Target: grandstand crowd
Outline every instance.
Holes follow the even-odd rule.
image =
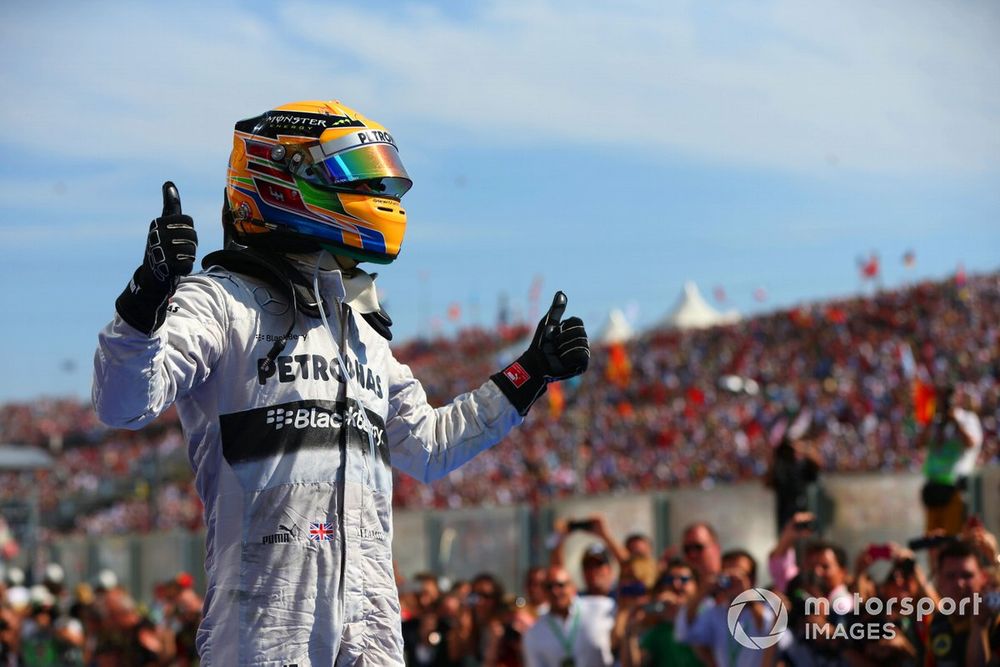
[[[653,329],[625,342],[603,345],[595,340],[591,369],[581,378],[550,388],[519,430],[448,477],[428,486],[404,476],[396,477],[394,505],[403,508],[445,508],[522,503],[537,505],[568,496],[632,492],[768,478],[776,448],[790,437],[808,443],[810,459],[823,471],[919,471],[925,458],[916,441],[921,428],[920,387],[955,386],[957,403],[980,417],[983,435],[979,463],[997,461],[1000,386],[1000,272],[882,292],[870,296],[805,305],[706,330]],[[996,540],[979,526],[967,525],[957,538],[920,555],[929,571],[913,565],[916,553],[892,544],[887,576],[867,577],[868,551],[853,555],[783,521],[784,529],[768,563],[757,563],[738,545],[720,545],[711,526],[691,526],[697,536],[654,556],[649,539],[639,535],[620,546],[595,529],[596,548],[582,563],[565,563],[556,551],[550,566],[533,569],[519,594],[505,595],[497,578],[487,573],[468,582],[443,582],[431,573],[400,581],[409,662],[415,665],[562,665],[532,656],[530,627],[545,610],[578,603],[609,622],[607,642],[576,664],[656,664],[915,665],[922,664],[934,640],[933,619],[896,619],[906,631],[882,641],[817,644],[797,641],[754,655],[771,663],[741,661],[740,648],[719,639],[719,613],[736,592],[762,584],[783,595],[788,610],[799,610],[802,595],[832,596],[859,591],[867,597],[905,589],[941,596],[966,595],[970,578],[984,592],[996,591]],[[45,540],[74,533],[98,536],[172,529],[200,530],[202,508],[193,487],[180,425],[172,410],[141,432],[110,430],[98,423],[89,405],[75,400],[50,399],[0,405],[0,442],[43,448],[55,457],[51,470],[0,473],[0,503],[37,499]],[[196,665],[187,644],[200,602],[188,579],[165,581],[153,607],[141,610],[121,588],[104,581],[66,592],[53,580],[28,588],[7,577],[0,624],[0,665]],[[421,380],[433,405],[474,387],[506,362],[529,329],[517,327],[493,333],[472,329],[451,340],[411,341],[394,350]],[[950,579],[949,558],[979,569],[961,585]],[[979,615],[988,654],[996,613]],[[751,605],[756,624],[766,625],[764,605]],[[793,635],[804,627],[806,615],[793,613]],[[832,617],[807,620],[821,625],[854,622]],[[585,583],[577,597],[571,581],[581,576]]]
[[[395,506],[410,508],[479,506],[542,502],[574,495],[637,491],[762,478],[775,446],[797,419],[826,471],[919,471],[923,456],[915,445],[914,386],[917,381],[953,383],[961,389],[961,400],[981,416],[985,437],[981,462],[998,457],[997,421],[1000,408],[1000,273],[969,277],[961,286],[951,281],[921,284],[868,297],[803,306],[705,330],[654,329],[620,345],[613,355],[597,343],[591,368],[580,380],[552,390],[506,440],[433,485],[425,485],[399,474],[395,481]],[[57,455],[55,468],[30,475],[0,472],[0,501],[38,493],[43,515],[56,529],[92,534],[128,533],[176,527],[197,528],[201,514],[176,413],[172,410],[138,433],[101,427],[86,402],[52,399],[0,406],[0,442],[50,448]],[[420,379],[433,405],[476,386],[504,363],[507,348],[516,349],[526,327],[497,334],[473,329],[453,339],[408,342],[395,351]]]

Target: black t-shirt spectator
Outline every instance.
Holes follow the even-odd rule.
[[[808,486],[818,480],[819,468],[811,458],[799,456],[791,444],[786,440],[775,449],[769,483],[775,491],[777,522],[779,532],[793,516],[797,512],[808,511]]]

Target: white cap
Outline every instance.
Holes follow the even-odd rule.
[[[55,584],[62,584],[65,578],[65,573],[62,567],[56,563],[50,563],[45,567],[44,581]]]
[[[10,567],[7,571],[6,578],[8,585],[14,587],[23,586],[25,579],[25,574],[23,570],[17,567]]]
[[[7,602],[13,610],[18,611],[28,606],[30,595],[28,589],[22,586],[15,586],[8,589],[6,593]]]
[[[55,603],[55,598],[51,593],[44,585],[36,584],[29,589],[29,600],[32,605],[41,606],[53,606]]]
[[[116,574],[109,569],[103,569],[97,574],[95,588],[109,590],[118,586],[118,578]]]
[[[64,630],[78,641],[84,641],[84,629],[82,623],[77,619],[72,617],[62,616],[56,621],[55,626],[57,629]]]

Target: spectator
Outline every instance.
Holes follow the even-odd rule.
[[[438,606],[438,629],[429,631],[426,644],[432,647],[433,665],[437,666],[458,667],[464,664],[473,631],[472,613],[463,605],[463,596],[454,588],[442,597]]]
[[[657,568],[650,538],[640,533],[631,533],[622,544],[612,534],[603,515],[595,514],[585,520],[569,521],[560,518],[555,525],[555,541],[550,557],[550,565],[564,566],[563,546],[566,538],[573,530],[582,530],[597,536],[603,544],[593,544],[587,549],[581,562],[585,583],[584,595],[615,595],[614,575],[611,566],[611,556],[617,562],[621,578],[636,578],[644,583],[646,587],[651,587],[656,580]]]
[[[584,584],[584,596],[599,595],[614,596],[615,586],[614,573],[611,564],[611,558],[606,547],[599,543],[592,543],[585,550],[580,563]],[[550,553],[550,567],[565,567],[564,546],[565,540],[572,531],[582,530],[600,537],[607,543],[607,532],[600,517],[595,516],[585,520],[568,521],[564,519],[556,520],[554,528],[554,541]],[[621,548],[616,542],[612,542],[616,547]]]
[[[553,566],[548,569],[546,582],[549,598],[550,610],[533,625],[524,638],[525,664],[529,667],[563,667],[571,663],[575,667],[610,667],[613,663],[611,633],[614,623],[614,601],[605,596],[579,596],[567,571],[563,567]]]
[[[59,657],[54,634],[54,626],[57,615],[54,598],[44,586],[32,586],[29,593],[30,612],[21,625],[21,650],[25,664],[29,667],[54,667],[59,664]]]
[[[489,573],[480,573],[472,579],[472,591],[467,602],[471,608],[473,622],[469,645],[465,652],[481,664],[496,665],[499,652],[499,646],[504,634],[504,589],[498,579]]]
[[[764,652],[755,648],[748,648],[736,642],[729,628],[727,613],[734,599],[741,593],[756,586],[756,561],[747,551],[733,550],[725,553],[722,558],[722,570],[719,576],[712,581],[710,591],[716,604],[698,614],[689,628],[686,639],[703,663],[717,667],[757,667],[763,664]],[[768,604],[748,603],[744,611],[739,617],[739,622],[749,636],[761,636],[769,634],[776,618],[774,612]]]
[[[653,553],[652,542],[648,536],[640,533],[632,533],[625,537],[624,544],[617,541],[608,526],[606,518],[600,514],[595,514],[589,519],[593,526],[592,531],[603,543],[607,552],[616,560],[620,570],[620,579],[633,577],[643,583],[647,587],[651,588],[656,580],[656,563]]]
[[[400,599],[402,610],[402,634],[405,648],[404,655],[407,664],[430,664],[430,658],[427,654],[429,646],[421,642],[428,634],[436,629],[436,616],[434,625],[429,625],[428,619],[433,616],[441,596],[438,578],[429,572],[421,572],[414,576],[411,583],[400,586]],[[419,650],[421,655],[416,655]]]
[[[6,607],[4,602],[0,602],[0,667],[20,667],[20,629],[18,616],[10,609]]]
[[[715,529],[709,523],[700,522],[689,525],[683,532],[682,549],[686,561],[698,574],[700,581],[707,582],[719,574],[722,568],[722,552]]]
[[[202,598],[191,588],[182,588],[176,598],[174,615],[169,621],[168,627],[172,629],[175,635],[175,667],[197,667],[199,660],[195,643],[197,631],[201,621],[203,604]]]
[[[912,551],[892,545],[892,564],[889,572],[877,592],[883,601],[894,600],[928,598],[936,604],[939,600],[936,590],[927,578],[917,561]],[[884,620],[893,624],[896,629],[898,637],[893,641],[876,643],[875,653],[884,663],[891,657],[885,654],[891,649],[896,648],[895,661],[903,667],[924,665],[924,633],[926,629],[917,617],[915,612],[905,613],[899,608],[887,610]],[[866,570],[855,579],[859,580],[868,575]],[[861,552],[865,555],[872,553],[870,548]]]
[[[646,535],[639,533],[634,533],[627,536],[624,543],[627,557],[624,562],[620,561],[620,565],[623,576],[631,576],[640,581],[648,588],[652,588],[656,583],[658,576],[658,567],[656,559],[653,554],[653,547],[651,539]]]
[[[548,599],[546,587],[546,569],[538,566],[532,566],[528,571],[525,578],[526,600],[525,611],[531,618],[531,623],[540,616],[548,612]]]
[[[839,613],[853,606],[853,597],[847,587],[848,577],[847,553],[841,546],[825,540],[815,540],[807,545],[805,552],[805,570],[807,581],[806,588],[812,591],[816,597],[823,598],[829,602],[829,608]]]
[[[688,525],[683,531],[681,548],[685,561],[696,575],[698,587],[694,595],[684,602],[675,624],[674,633],[678,641],[686,641],[689,625],[701,614],[705,612],[715,604],[714,597],[716,580],[722,569],[722,552],[715,529],[706,522],[698,522]]]
[[[808,490],[818,480],[821,464],[819,456],[808,441],[793,438],[786,434],[774,451],[769,468],[765,477],[765,483],[774,490],[777,525],[779,534],[791,518],[797,513],[809,511]]]
[[[815,518],[813,514],[806,512],[797,512],[790,517],[781,531],[778,542],[769,554],[768,559],[768,565],[774,586],[778,591],[785,591],[790,581],[799,574],[796,550],[797,546],[813,534],[815,527]]]
[[[666,571],[657,581],[650,603],[635,608],[628,618],[622,650],[622,667],[639,667],[644,664],[656,667],[696,667],[701,664],[690,647],[679,642],[674,632],[675,622],[688,599],[694,595],[697,586],[694,569],[680,559],[668,562]]]
[[[843,631],[843,624],[837,622],[837,617],[822,606],[806,604],[808,599],[814,597],[810,592],[800,586],[802,577],[795,577],[790,583],[788,611],[788,631],[786,643],[773,650],[768,649],[768,657],[773,653],[777,667],[855,667],[847,657],[848,640],[835,633],[839,626]]]
[[[610,557],[605,548],[600,545],[592,545],[584,553],[581,559],[581,566],[585,586],[582,596],[601,596],[614,597],[615,591],[615,580]]]
[[[968,399],[964,392],[950,384],[938,388],[934,418],[919,435],[917,446],[927,450],[924,466],[925,482],[922,492],[922,499],[926,513],[926,531],[942,530],[948,535],[957,535],[961,530],[966,517],[966,505],[961,493],[966,487],[968,477],[972,474],[983,443],[983,431],[978,415],[972,410],[960,406]]]
[[[95,667],[156,667],[171,657],[172,651],[172,641],[167,640],[163,631],[141,616],[130,596],[119,587],[107,591],[102,601],[100,610],[102,622],[101,632],[95,651]]]
[[[996,617],[984,614],[980,618],[975,613],[974,599],[985,590],[988,582],[986,574],[982,569],[975,547],[966,541],[955,541],[942,548],[937,555],[937,583],[941,596],[955,601],[955,613],[948,615],[938,612],[931,617],[926,648],[926,667],[945,667],[953,665],[982,665],[991,660],[989,638],[996,629]],[[984,617],[990,621],[991,625],[984,622]]]
[[[76,618],[62,616],[57,619],[53,626],[53,643],[58,660],[54,663],[62,667],[84,667],[85,634],[83,624]]]
[[[612,646],[621,647],[626,641],[629,622],[635,612],[644,608],[650,601],[650,587],[634,575],[630,567],[623,567],[616,592],[616,598],[617,606],[614,625],[612,631]]]

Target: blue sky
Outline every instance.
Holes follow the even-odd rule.
[[[401,257],[378,271],[399,339],[427,332],[436,318],[446,334],[457,327],[445,317],[450,302],[463,304],[463,322],[493,323],[500,293],[507,293],[514,311],[527,312],[529,286],[540,275],[544,300],[557,288],[569,293],[570,308],[597,332],[612,307],[624,308],[642,328],[669,311],[685,280],[695,280],[711,303],[714,286],[726,288],[728,304],[746,314],[859,291],[856,257],[879,252],[888,285],[951,274],[960,261],[972,272],[1000,267],[1000,6],[992,2],[646,2],[496,2],[352,3],[319,2],[6,4],[0,10],[0,86],[5,92],[0,122],[0,276],[1,346],[7,351],[0,400],[24,400],[41,395],[88,395],[95,334],[113,314],[113,302],[140,259],[148,221],[159,212],[161,181],[174,179],[201,235],[199,258],[221,244],[219,213],[233,122],[294,99],[338,99],[391,128],[415,185],[405,199],[410,223]],[[918,264],[907,273],[899,258],[910,248]],[[751,298],[758,286],[769,294],[763,305]]]

